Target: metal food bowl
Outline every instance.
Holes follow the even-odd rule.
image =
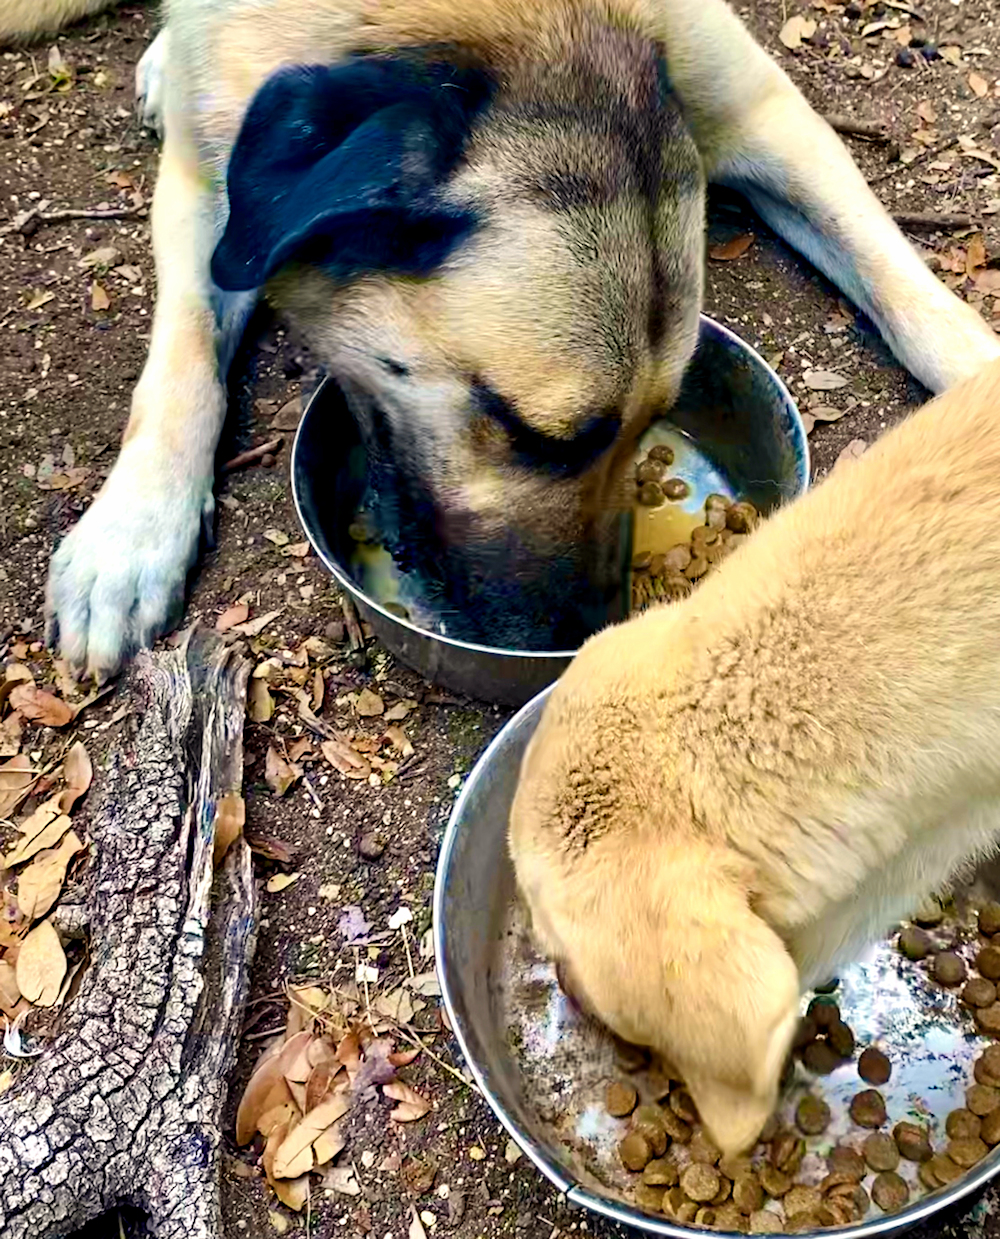
[[[515,895],[514,875],[507,848],[507,824],[522,757],[551,689],[547,689],[512,718],[477,762],[455,806],[442,843],[434,896],[435,956],[447,1012],[467,1064],[498,1119],[540,1172],[576,1205],[651,1234],[686,1239],[713,1233],[638,1210],[619,1190],[627,1177],[613,1152],[626,1127],[603,1111],[603,1091],[609,1077],[621,1078],[611,1037],[576,1012],[559,991],[553,967],[534,952]],[[841,974],[838,1001],[860,1047],[877,1041],[894,1065],[889,1084],[881,1086],[891,1124],[918,1117],[931,1126],[933,1144],[941,1148],[946,1113],[964,1104],[964,1089],[972,1080],[972,1060],[989,1041],[973,1032],[955,994],[931,983],[924,967],[903,958],[890,942],[883,942]],[[829,1145],[847,1136],[856,1147],[866,1132],[850,1127],[846,1104],[864,1085],[852,1060],[818,1081],[800,1066],[782,1095],[781,1116],[787,1121],[805,1090],[820,1091],[833,1111],[833,1125],[822,1137],[809,1137],[802,1175],[819,1182]],[[854,1225],[812,1233],[868,1239],[902,1232],[978,1190],[1000,1170],[1000,1145],[950,1186],[915,1200],[895,1214],[882,1215],[873,1204],[867,1217]],[[1000,887],[1000,865],[990,861],[954,895],[958,906],[997,897]],[[938,931],[940,945],[952,945],[955,921]],[[972,932],[957,949],[968,958],[978,949]],[[903,1161],[898,1173],[914,1177],[916,1165]]]
[[[298,517],[314,550],[388,650],[427,679],[453,691],[517,707],[558,678],[574,655],[574,650],[528,651],[473,643],[436,634],[392,613],[363,591],[349,569],[350,545],[348,534],[366,478],[365,454],[355,422],[336,383],[327,377],[307,404],[294,444],[291,467],[294,499]],[[809,482],[809,460],[805,429],[792,398],[778,376],[757,353],[726,328],[703,315],[698,348],[686,374],[681,394],[667,420],[694,440],[732,484],[733,490],[765,512],[803,493]]]

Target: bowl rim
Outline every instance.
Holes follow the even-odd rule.
[[[663,1220],[581,1186],[517,1125],[502,1101],[492,1091],[470,1049],[466,1029],[455,1000],[444,928],[448,875],[460,833],[469,826],[465,819],[466,805],[474,798],[476,783],[488,778],[496,754],[509,743],[511,734],[519,730],[527,716],[543,707],[544,701],[556,686],[552,683],[519,709],[502,727],[476,761],[453,806],[442,840],[435,875],[432,909],[435,964],[447,1017],[463,1058],[479,1090],[504,1129],[541,1174],[572,1203],[620,1224],[668,1239],[702,1239],[711,1234],[737,1236],[742,1232],[714,1231]],[[852,1225],[795,1232],[813,1239],[827,1239],[831,1236],[848,1236],[852,1239],[873,1239],[906,1231],[984,1187],[1000,1170],[1000,1146],[994,1147],[978,1166],[953,1184],[921,1198],[897,1212]]]
[[[430,632],[389,611],[360,588],[341,563],[316,542],[310,523],[304,519],[305,508],[299,481],[303,431],[314,405],[328,386],[336,383],[333,375],[326,375],[307,401],[294,437],[289,464],[293,502],[298,520],[314,552],[342,588],[355,599],[379,614],[385,621],[424,639],[428,639],[468,653],[497,657],[540,661],[573,658],[578,650],[525,650],[508,647],[495,647]],[[796,403],[786,385],[774,369],[752,346],[730,329],[704,313],[699,315],[699,339],[704,328],[734,344],[756,362],[776,389],[790,416],[792,444],[795,450],[800,472],[798,498],[808,490],[811,472],[809,445],[804,423]]]

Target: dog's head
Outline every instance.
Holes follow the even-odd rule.
[[[553,693],[526,754],[511,813],[509,838],[517,879],[539,946],[553,961],[573,1000],[627,1042],[652,1047],[687,1084],[709,1133],[724,1152],[735,1155],[753,1144],[775,1107],[782,1070],[797,1023],[800,990],[798,972],[783,942],[754,910],[753,867],[723,838],[713,837],[695,821],[686,789],[671,785],[671,763],[648,737],[654,702],[626,691],[601,695],[592,686],[628,678],[629,664],[640,665],[634,623],[604,632],[588,644]],[[605,647],[597,661],[588,655]]]
[[[680,116],[655,46],[635,36],[609,30],[582,38],[564,62],[484,64],[451,48],[359,56],[337,66],[285,69],[264,85],[249,108],[228,169],[230,220],[213,259],[213,278],[224,289],[270,286],[273,298],[302,324],[346,394],[369,448],[376,518],[390,546],[442,587],[456,636],[569,648],[606,620],[621,574],[618,514],[627,506],[624,475],[631,448],[652,415],[670,405],[696,341],[702,282],[704,184],[698,154]]]

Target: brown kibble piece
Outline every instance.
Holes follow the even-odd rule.
[[[874,1047],[868,1047],[862,1053],[858,1062],[858,1073],[861,1078],[872,1085],[880,1086],[886,1083],[891,1075],[891,1063],[887,1056],[881,1051]]]
[[[982,1032],[991,1035],[1000,1035],[1000,1000],[987,1007],[974,1009],[974,1018],[977,1025]]]
[[[748,502],[743,501],[730,505],[727,514],[727,526],[735,533],[750,533],[759,521],[759,514],[754,506]]]
[[[841,1022],[841,1014],[838,1005],[830,998],[823,996],[817,996],[811,1001],[807,1010],[807,1018],[811,1018],[818,1028],[822,1030]]]
[[[868,1166],[876,1172],[893,1171],[898,1167],[900,1160],[900,1155],[897,1145],[891,1136],[885,1133],[874,1132],[864,1140],[862,1147],[864,1158]]]
[[[876,1089],[862,1090],[852,1098],[849,1109],[852,1119],[857,1125],[867,1128],[877,1128],[886,1122],[886,1111],[883,1097]]]
[[[988,1085],[1000,1086],[1000,1046],[992,1045],[987,1047],[975,1061],[974,1068],[975,1079],[980,1083]]]
[[[895,1172],[887,1171],[877,1175],[872,1186],[871,1192],[872,1198],[877,1206],[884,1212],[890,1213],[897,1211],[905,1205],[909,1198],[909,1187],[905,1180]]]
[[[956,1109],[949,1113],[946,1120],[946,1133],[950,1139],[955,1140],[971,1139],[979,1137],[982,1124],[982,1119],[967,1109]]]
[[[661,1110],[658,1106],[646,1104],[638,1107],[633,1113],[631,1123],[631,1130],[636,1131],[643,1135],[649,1143],[654,1157],[661,1158],[666,1151],[668,1143],[668,1137]]]
[[[720,1186],[716,1195],[710,1203],[714,1206],[717,1207],[729,1201],[732,1184],[725,1176],[720,1174]]]
[[[714,1167],[700,1163],[691,1163],[682,1173],[680,1177],[680,1185],[685,1193],[691,1200],[701,1203],[706,1203],[712,1200],[718,1192],[720,1184],[720,1175]]]
[[[815,1041],[805,1047],[802,1053],[802,1061],[808,1070],[818,1075],[828,1075],[841,1065],[842,1060],[833,1048],[824,1041]]]
[[[920,961],[927,957],[933,950],[933,944],[931,938],[925,931],[914,926],[906,926],[900,933],[897,945],[900,952],[907,958],[913,961]]]
[[[982,976],[992,981],[1000,980],[1000,948],[990,945],[979,951],[976,957],[975,966]]]
[[[678,544],[671,548],[664,556],[666,570],[673,573],[683,573],[684,569],[690,564],[692,557],[690,547],[686,544]]]
[[[847,1024],[839,1021],[827,1027],[827,1042],[836,1053],[844,1060],[853,1056],[855,1048],[855,1039],[852,1031]]]
[[[673,449],[667,445],[663,444],[656,444],[648,452],[647,459],[663,462],[668,465],[673,464],[675,456]]]
[[[626,1072],[635,1072],[649,1066],[650,1061],[650,1053],[647,1048],[636,1046],[615,1038],[615,1062],[619,1069]]]
[[[716,1210],[710,1206],[702,1206],[696,1213],[694,1220],[696,1225],[709,1229],[714,1229],[716,1226]]]
[[[674,1218],[683,1224],[689,1224],[694,1221],[699,1211],[698,1205],[694,1201],[685,1200],[679,1204],[674,1212]]]
[[[662,1157],[649,1161],[642,1172],[643,1182],[650,1186],[671,1187],[675,1186],[679,1180],[679,1172],[675,1163],[668,1159]]]
[[[631,565],[632,570],[636,572],[641,572],[649,569],[652,559],[651,553],[647,550],[640,553],[633,557]]]
[[[1000,1108],[997,1108],[983,1118],[980,1129],[979,1136],[986,1144],[992,1147],[1000,1142]]]
[[[951,986],[959,984],[965,980],[967,975],[966,965],[960,956],[953,952],[938,952],[933,958],[931,969],[934,978],[940,985]]]
[[[662,490],[667,499],[673,501],[678,501],[687,497],[690,492],[690,488],[687,482],[680,478],[667,478],[662,484]]]
[[[927,1164],[927,1170],[928,1176],[936,1180],[937,1186],[944,1186],[958,1179],[963,1173],[962,1169],[945,1154],[935,1154]]]
[[[631,1084],[614,1081],[607,1086],[605,1094],[605,1107],[608,1113],[615,1117],[624,1117],[630,1114],[635,1107],[638,1099],[637,1091]]]
[[[994,1110],[1000,1105],[1000,1090],[990,1086],[977,1083],[970,1086],[966,1091],[966,1107],[974,1114],[982,1117]]]
[[[634,1200],[637,1207],[648,1212],[656,1213],[663,1211],[664,1195],[664,1189],[651,1186],[641,1181],[634,1189]]]
[[[695,1130],[688,1147],[688,1152],[692,1161],[711,1165],[715,1165],[721,1156],[721,1151],[704,1130],[700,1127]]]
[[[697,1123],[699,1117],[695,1103],[685,1088],[674,1089],[670,1094],[668,1103],[671,1111],[686,1123],[691,1124]]]
[[[639,1133],[630,1131],[619,1143],[618,1148],[621,1161],[627,1169],[636,1172],[642,1171],[651,1159],[652,1151],[647,1140]]]
[[[791,1176],[771,1165],[765,1163],[761,1167],[759,1173],[759,1180],[766,1193],[771,1197],[777,1199],[782,1197],[792,1188],[793,1180]]]
[[[762,1209],[750,1215],[749,1222],[749,1234],[764,1234],[781,1233],[784,1229],[784,1222],[780,1215],[774,1211]]]
[[[971,1007],[982,1008],[992,1005],[997,999],[997,991],[995,985],[984,977],[973,977],[965,985],[961,993],[961,1000]]]
[[[818,1187],[803,1185],[795,1185],[786,1195],[783,1199],[783,1208],[787,1219],[800,1213],[804,1213],[819,1208],[823,1202],[822,1195]]]
[[[689,580],[696,580],[701,578],[708,572],[709,566],[708,560],[705,556],[697,555],[691,561],[687,567],[683,572],[683,576]]]
[[[818,1097],[809,1095],[802,1098],[796,1109],[796,1124],[805,1135],[817,1135],[825,1131],[831,1120],[831,1112],[827,1103]]]
[[[734,1231],[747,1232],[747,1220],[731,1201],[716,1208],[715,1228],[721,1231]]]
[[[1000,933],[1000,903],[992,902],[987,904],[978,913],[978,924],[980,932],[988,937]]]
[[[706,510],[705,522],[708,527],[720,532],[726,529],[726,510],[716,508]]]
[[[650,481],[642,484],[639,491],[638,498],[640,505],[652,507],[662,505],[666,499],[664,488],[658,482]]]
[[[793,1133],[785,1133],[776,1137],[771,1146],[770,1157],[771,1164],[777,1168],[793,1176],[797,1171],[805,1154],[805,1141]]]
[[[736,1179],[733,1185],[732,1191],[733,1201],[741,1213],[749,1215],[761,1209],[764,1197],[762,1185],[756,1174],[751,1172]]]
[[[639,485],[649,482],[662,482],[668,469],[666,463],[654,459],[648,458],[640,463],[636,470],[636,480]]]
[[[929,1160],[933,1154],[927,1129],[917,1124],[901,1120],[893,1129],[893,1135],[902,1157],[915,1162],[923,1162]]]
[[[750,1155],[740,1155],[722,1156],[718,1163],[718,1168],[722,1174],[733,1181],[753,1172],[753,1165]]]
[[[946,1150],[946,1155],[958,1165],[964,1168],[970,1168],[982,1159],[988,1151],[988,1147],[984,1141],[978,1137],[962,1139],[953,1139],[949,1141]]]
[[[849,1179],[859,1181],[864,1178],[866,1171],[864,1159],[855,1149],[845,1145],[839,1145],[834,1147],[828,1159],[828,1167],[831,1174],[842,1175]]]
[[[662,1109],[662,1120],[667,1133],[674,1142],[681,1144],[687,1144],[692,1138],[692,1127],[676,1114],[672,1108],[667,1107]]]
[[[818,1027],[811,1017],[805,1016],[800,1019],[792,1042],[793,1049],[801,1049],[817,1038]]]

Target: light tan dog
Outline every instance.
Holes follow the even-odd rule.
[[[48,590],[50,633],[71,660],[105,675],[177,617],[203,525],[213,512],[214,455],[226,410],[225,373],[253,304],[263,290],[298,318],[351,405],[373,462],[377,522],[391,549],[403,548],[437,585],[451,634],[513,645],[570,648],[605,620],[621,576],[613,523],[635,438],[671,401],[695,343],[702,282],[704,179],[731,185],[866,312],[909,371],[937,392],[1000,356],[1000,343],[980,317],[935,279],[874,197],[840,141],[720,0],[168,0],[165,27],[140,64],[140,93],[162,122],[165,142],[151,215],[158,294],[148,359],[135,391],[120,457],[98,497],[54,555]],[[0,5],[0,44],[94,9],[97,0],[5,0]]]
[[[540,944],[563,968],[584,1004],[624,1039],[658,1048],[683,1076],[716,1143],[732,1154],[752,1144],[774,1105],[803,990],[828,979],[967,861],[995,850],[1000,840],[1000,364],[929,404],[795,504],[780,511],[683,603],[663,605],[588,640],[552,693],[525,756],[510,822],[510,847]]]

